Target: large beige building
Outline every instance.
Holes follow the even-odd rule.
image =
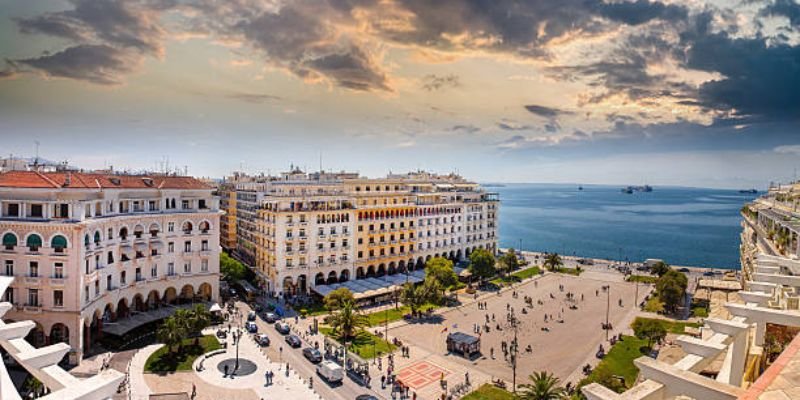
[[[239,247],[243,252],[245,261],[253,260],[252,264],[264,282],[264,289],[276,297],[289,298],[308,295],[318,287],[368,279],[373,286],[389,282],[399,274],[420,270],[429,258],[440,256],[456,261],[463,260],[475,249],[482,248],[497,251],[497,216],[499,201],[496,194],[487,192],[475,183],[456,175],[438,175],[420,172],[377,179],[364,178],[354,173],[320,173],[306,174],[298,169],[278,176],[237,185],[237,223]]]
[[[191,177],[96,174],[69,172],[10,171],[0,174],[0,274],[16,277],[2,299],[15,306],[5,315],[8,320],[32,320],[37,323],[27,339],[36,346],[65,342],[71,347],[71,362],[77,363],[103,333],[123,334],[137,326],[170,314],[181,303],[216,299],[218,291],[219,259],[219,217],[218,200],[207,185]]]

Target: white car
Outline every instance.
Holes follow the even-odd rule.
[[[317,374],[329,383],[337,383],[342,382],[344,376],[344,370],[341,366],[334,362],[329,360],[324,360],[317,366],[316,370]]]

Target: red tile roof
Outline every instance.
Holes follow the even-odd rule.
[[[0,187],[33,188],[40,188],[113,189],[146,189],[150,188],[165,189],[211,189],[211,187],[196,178],[180,176],[146,175],[119,175],[95,173],[71,172],[51,172],[19,171],[10,171],[0,174]]]

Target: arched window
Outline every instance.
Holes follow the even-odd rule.
[[[94,234],[94,242],[95,244],[99,244],[101,241],[101,235],[99,231],[96,231]]]
[[[31,251],[38,251],[38,250],[42,245],[42,239],[39,235],[35,234],[33,234],[27,237],[26,245],[29,249]]]
[[[119,232],[119,236],[122,241],[127,240],[128,233],[128,229],[126,227],[122,227]]]
[[[210,224],[206,221],[202,221],[199,225],[199,230],[200,228],[201,233],[208,233],[208,232],[210,229]]]
[[[154,223],[149,226],[149,231],[151,235],[151,237],[155,238],[158,237],[159,232],[159,228],[157,224]]]
[[[56,235],[51,239],[51,243],[50,247],[52,247],[55,251],[56,252],[63,252],[66,247],[67,247],[67,240],[64,236],[60,235]]]
[[[10,233],[7,233],[3,236],[2,241],[3,245],[6,250],[13,250],[14,248],[18,243],[17,238],[15,234],[8,232]]]
[[[187,221],[182,224],[182,229],[185,234],[189,234],[192,232],[193,228],[191,222]]]
[[[87,233],[84,238],[84,245],[88,248],[90,246],[91,240],[89,235]]]

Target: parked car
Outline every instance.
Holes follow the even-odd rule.
[[[714,272],[712,271],[707,271],[703,273],[703,276],[714,276]]]
[[[274,313],[268,312],[264,314],[264,318],[266,322],[270,323],[274,323],[278,321],[281,318]]]
[[[321,362],[323,358],[321,352],[318,350],[312,347],[308,347],[304,349],[303,350],[303,356],[313,363],[317,363]]]
[[[378,400],[378,398],[372,395],[368,394],[364,394],[356,396],[355,400]]]
[[[245,323],[245,326],[246,330],[251,333],[256,333],[258,330],[256,323],[249,321]]]
[[[223,329],[218,329],[216,333],[216,336],[221,339],[225,339],[227,336],[227,332]]]
[[[317,366],[316,370],[317,374],[330,384],[333,384],[342,382],[344,375],[344,371],[342,367],[336,363],[332,361],[328,360],[324,360]]]
[[[684,273],[688,273],[691,271],[688,268],[684,267],[677,270],[680,272]]]
[[[248,313],[247,320],[252,322],[256,321],[256,319],[257,315],[255,311],[251,311]]]
[[[280,333],[284,335],[286,335],[290,333],[290,328],[288,324],[284,322],[276,322],[274,326],[276,330]]]
[[[256,342],[262,347],[270,345],[270,341],[269,337],[265,334],[260,334],[255,337]]]
[[[291,347],[296,348],[301,347],[302,343],[299,337],[295,335],[288,335],[284,337],[287,344],[288,343]]]

